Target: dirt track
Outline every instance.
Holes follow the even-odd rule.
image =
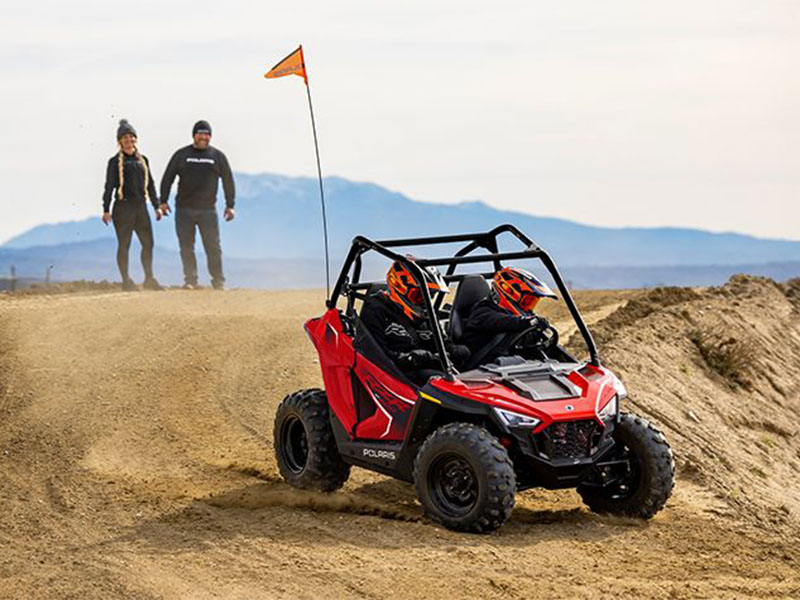
[[[580,294],[577,301],[596,324],[606,359],[622,375],[633,395],[627,406],[662,425],[679,459],[679,481],[667,508],[649,523],[592,515],[572,492],[531,491],[521,494],[509,524],[491,537],[454,534],[423,521],[411,486],[356,469],[343,492],[328,496],[294,491],[280,482],[272,454],[271,425],[275,407],[287,392],[320,384],[315,355],[300,326],[303,318],[320,312],[320,295],[308,292],[193,292],[77,294],[0,299],[0,598],[436,598],[625,597],[682,598],[800,597],[800,435],[800,400],[794,384],[800,377],[800,316],[784,290],[763,281],[748,280],[725,291],[670,296],[640,295],[627,308],[617,309],[631,293]],[[755,372],[753,389],[733,388],[706,369],[686,333],[711,319],[734,325],[771,353]]]

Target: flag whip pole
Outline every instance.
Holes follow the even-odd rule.
[[[315,149],[320,195],[323,226],[325,257],[326,285],[326,296],[330,298],[330,280],[329,251],[328,234],[323,182],[317,133],[316,128],[313,107],[304,56],[302,46],[299,47],[303,69],[303,76],[306,87],[312,127]]]
[[[328,233],[325,200],[318,141],[313,107],[302,45],[278,63],[263,76],[268,79],[282,77],[289,75],[297,75],[302,77],[306,86],[314,141],[319,184],[323,226],[325,258],[326,284],[327,294],[330,298],[330,278],[329,255]]]
[[[320,159],[318,142],[313,108],[310,91],[310,87],[306,79],[306,86],[310,112],[312,128],[314,140],[319,184],[323,226],[325,254],[326,284],[327,296],[330,297],[330,278],[328,233],[327,226],[326,209]]]

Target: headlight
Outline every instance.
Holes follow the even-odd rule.
[[[627,391],[624,385],[621,380],[614,375],[613,384],[615,390],[619,399],[622,399],[628,396]]]
[[[534,428],[538,426],[541,421],[533,417],[497,408],[493,409],[503,423],[510,428]]]
[[[615,395],[598,413],[598,417],[602,420],[605,420],[616,415],[617,411],[618,401],[618,396]]]

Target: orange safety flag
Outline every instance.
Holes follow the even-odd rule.
[[[302,45],[279,62],[268,72],[263,76],[266,78],[277,78],[289,75],[297,75],[302,77],[307,85],[308,83],[303,54]]]

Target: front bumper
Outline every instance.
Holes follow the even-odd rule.
[[[513,457],[519,490],[540,487],[551,489],[574,488],[591,477],[598,465],[604,461],[614,444],[613,436],[614,419],[609,419],[601,426],[597,422],[596,429],[586,438],[585,451],[577,451],[582,446],[573,440],[559,441],[553,431],[547,431],[559,426],[574,427],[569,423],[555,423],[542,432],[533,435],[530,430],[520,429],[510,430],[516,442],[516,450]]]

